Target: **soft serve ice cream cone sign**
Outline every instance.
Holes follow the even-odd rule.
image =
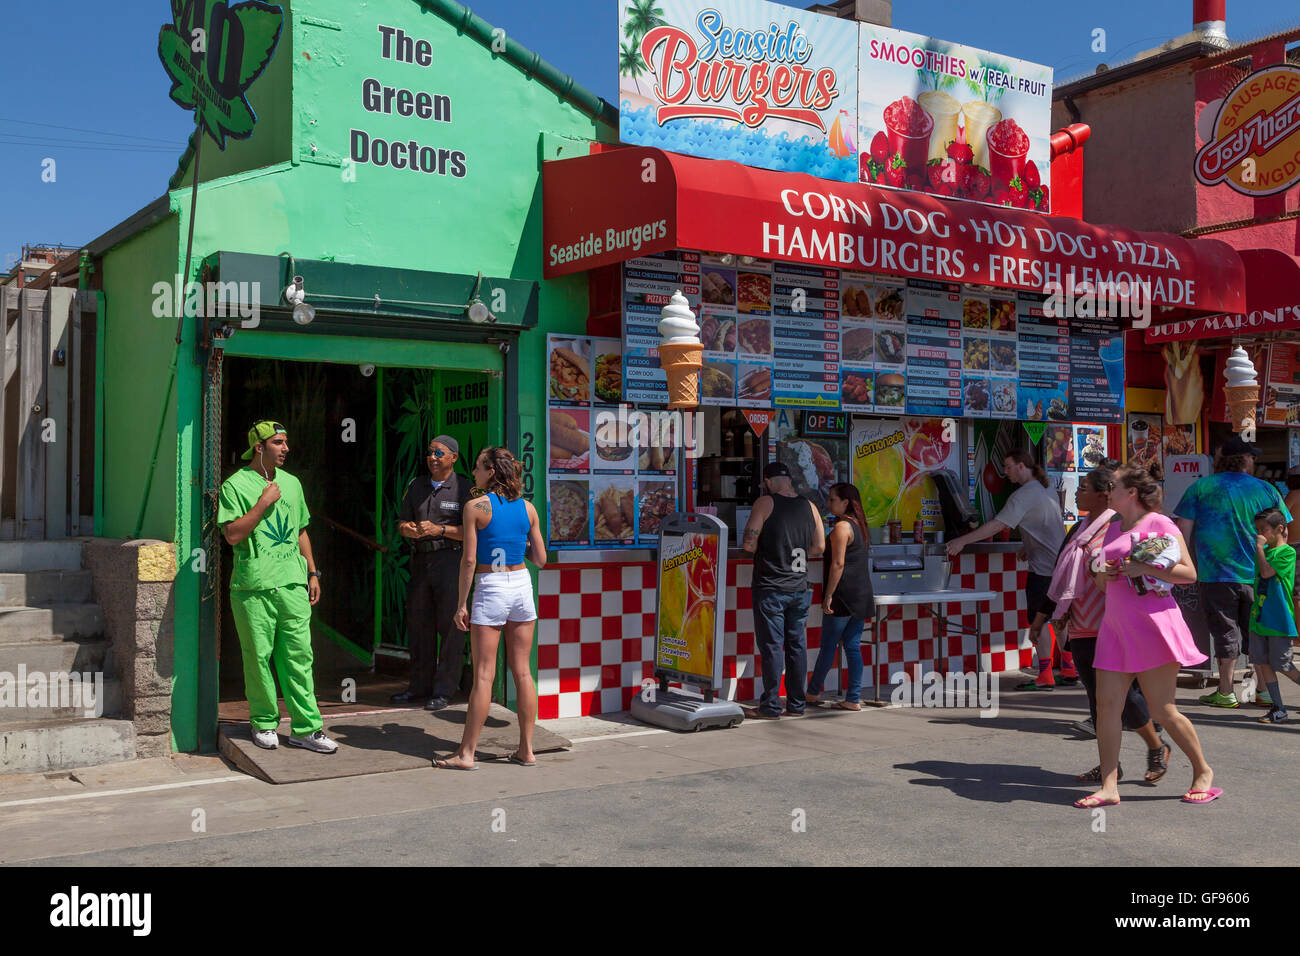
[[[857,24],[762,0],[722,0],[704,7],[695,0],[620,0],[620,131],[623,142],[660,147],[677,152],[848,181],[856,180]]]

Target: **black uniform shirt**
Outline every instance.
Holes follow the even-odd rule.
[[[434,490],[431,477],[426,473],[412,480],[405,494],[399,513],[399,521],[428,521],[440,525],[460,526],[463,522],[463,509],[470,496],[471,486],[469,480],[454,472],[438,490]]]

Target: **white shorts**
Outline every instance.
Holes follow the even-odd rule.
[[[501,627],[508,622],[513,623],[535,621],[537,617],[530,573],[525,569],[520,570],[483,573],[476,576],[476,582],[470,617],[470,624]]]

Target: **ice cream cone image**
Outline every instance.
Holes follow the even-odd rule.
[[[670,399],[668,407],[672,409],[693,408],[699,404],[699,380],[702,367],[703,346],[686,344],[662,345],[658,348],[662,366],[666,373]]]
[[[700,336],[700,327],[685,297],[678,289],[663,308],[658,326],[661,336],[661,342],[658,348],[662,366],[666,374],[670,400],[669,409],[693,408],[699,404],[699,383],[702,366],[703,345]]]
[[[1242,347],[1236,346],[1226,362],[1225,375],[1227,382],[1224,392],[1234,432],[1241,432],[1246,428],[1254,425],[1256,420],[1256,408],[1259,397],[1259,386],[1255,368],[1247,352]]]

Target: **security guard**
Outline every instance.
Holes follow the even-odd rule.
[[[232,614],[239,635],[254,744],[265,749],[277,748],[280,717],[275,682],[269,663],[273,660],[291,719],[290,744],[320,753],[335,753],[339,745],[324,734],[313,682],[313,654],[310,629],[311,608],[321,598],[320,573],[316,568],[306,527],[310,519],[299,480],[282,469],[290,448],[283,424],[261,420],[247,433],[249,448],[241,457],[251,464],[230,476],[221,486],[217,520],[235,555],[230,585]]]
[[[459,444],[451,436],[439,435],[429,443],[426,461],[429,477],[419,476],[409,484],[400,509],[398,531],[409,542],[410,558],[406,611],[411,667],[409,690],[391,697],[394,703],[418,703],[426,700],[425,709],[435,711],[446,707],[459,686],[466,633],[455,628],[453,621],[458,599],[458,573],[461,554],[463,507],[471,496],[471,481],[455,472]],[[439,633],[443,637],[440,655],[436,644]]]

